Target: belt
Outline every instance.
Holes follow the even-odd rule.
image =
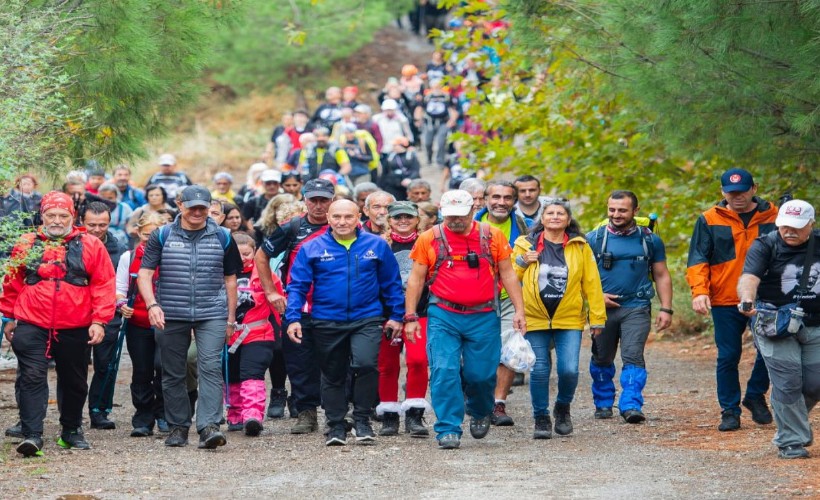
[[[441,298],[430,293],[430,297],[429,304],[440,304],[459,312],[478,311],[494,306],[494,301],[489,301],[481,304],[470,306],[462,305]]]
[[[263,320],[259,320],[251,323],[238,325],[238,329],[242,331],[242,332],[229,347],[228,352],[232,354],[235,353],[238,348],[247,337],[252,329],[262,326],[268,323],[267,319]]]

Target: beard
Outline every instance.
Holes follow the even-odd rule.
[[[58,239],[62,238],[66,236],[70,233],[72,228],[71,225],[63,226],[55,225],[45,226],[45,233],[49,238],[54,239]]]

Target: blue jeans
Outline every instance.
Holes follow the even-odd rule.
[[[483,418],[491,413],[494,403],[494,391],[496,383],[496,372],[500,359],[501,342],[499,332],[499,319],[495,312],[464,314],[447,311],[431,304],[428,311],[427,349],[430,371],[431,402],[437,418],[434,428],[438,439],[447,434],[462,435],[461,426],[465,412],[465,394],[467,413],[475,418]],[[462,376],[466,387],[462,392]]]
[[[556,370],[558,378],[558,394],[555,402],[570,404],[573,400],[578,383],[579,375],[579,358],[582,334],[581,330],[564,330],[557,329],[528,332],[525,337],[529,341],[536,356],[536,363],[531,373],[530,390],[534,416],[540,416],[549,415],[549,387],[552,364],[551,360],[550,345],[554,342],[556,354]]]
[[[712,310],[715,332],[715,341],[718,352],[716,374],[718,400],[722,411],[728,411],[740,416],[741,391],[738,367],[742,352],[742,337],[747,325],[748,319],[739,312],[735,306],[713,306]],[[769,376],[763,359],[758,349],[752,373],[747,383],[746,398],[755,399],[763,397],[769,388]]]

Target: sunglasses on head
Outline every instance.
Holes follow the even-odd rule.
[[[296,180],[301,182],[300,174],[295,172],[290,172],[288,173],[283,173],[282,176],[282,180],[283,182],[290,179],[296,179]]]

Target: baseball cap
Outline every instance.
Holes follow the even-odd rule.
[[[405,214],[417,217],[418,215],[418,207],[415,202],[407,201],[398,201],[392,203],[388,205],[388,217],[397,217],[398,215]]]
[[[777,227],[787,226],[798,229],[803,228],[815,219],[815,211],[812,205],[802,200],[794,199],[783,204],[780,208],[775,223]]]
[[[280,171],[272,169],[267,169],[261,172],[260,179],[263,183],[266,182],[276,182],[281,183],[282,176]]]
[[[185,208],[190,208],[200,206],[209,207],[211,202],[211,195],[208,189],[199,185],[192,185],[184,188],[181,193],[181,202]]]
[[[469,192],[462,190],[453,190],[445,192],[441,197],[440,202],[440,208],[442,216],[464,216],[469,215],[473,207],[473,200],[472,196]]]
[[[176,165],[176,159],[174,155],[170,154],[162,154],[159,158],[158,164],[161,166],[170,165]]]
[[[382,104],[381,107],[382,110],[397,110],[398,108],[398,102],[393,99],[385,99]]]
[[[333,185],[328,179],[317,178],[309,181],[305,184],[304,191],[304,198],[322,197],[332,199],[336,193]]]
[[[343,125],[343,129],[345,133],[355,133],[358,129],[355,123],[346,123]]]
[[[726,171],[721,178],[721,184],[723,192],[745,192],[750,190],[754,185],[754,181],[751,173],[743,169],[737,168],[733,168]]]

